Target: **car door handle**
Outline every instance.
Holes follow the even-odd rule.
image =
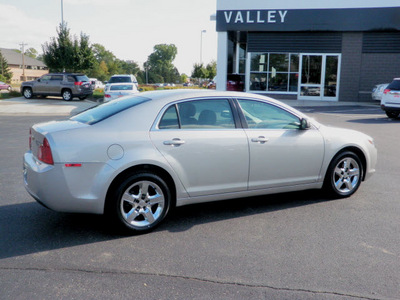
[[[182,140],[178,138],[174,138],[174,139],[168,141],[164,141],[163,144],[169,146],[179,146],[185,144],[185,141]]]
[[[262,144],[269,141],[269,139],[264,137],[265,136],[260,136],[257,138],[252,138],[251,141],[254,142],[258,143],[262,143]]]

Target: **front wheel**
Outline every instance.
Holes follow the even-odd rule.
[[[26,99],[31,99],[33,97],[33,93],[31,88],[24,88],[23,90],[23,94]]]
[[[145,232],[153,230],[166,216],[170,208],[171,198],[170,190],[162,178],[152,173],[140,172],[132,174],[125,179],[116,190],[113,196],[111,208],[111,214],[123,230],[126,230],[132,233]]]
[[[363,174],[363,167],[361,162],[359,158],[355,153],[351,152],[343,152],[335,157],[332,161],[330,165],[326,174],[324,186],[329,195],[333,196],[336,198],[343,198],[348,197],[355,193],[360,186]]]
[[[386,111],[386,115],[390,118],[393,119],[397,119],[399,116],[400,112],[392,111]]]
[[[63,90],[62,95],[63,100],[68,101],[72,100],[73,97],[71,91],[67,89],[68,90]]]

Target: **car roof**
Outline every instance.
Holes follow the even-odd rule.
[[[161,102],[165,105],[171,102],[188,99],[192,99],[206,97],[229,98],[239,98],[243,99],[246,98],[257,99],[263,101],[267,101],[286,108],[293,110],[293,108],[281,102],[266,96],[252,93],[229,91],[223,91],[199,89],[200,90],[192,89],[176,89],[172,90],[150,91],[140,93],[140,96],[148,98],[154,101]]]

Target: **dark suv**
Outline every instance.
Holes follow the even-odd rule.
[[[79,73],[49,73],[34,81],[23,82],[21,86],[21,92],[25,98],[29,99],[35,96],[62,96],[63,100],[68,101],[72,100],[74,96],[82,100],[93,94],[93,88],[89,79],[86,75]]]

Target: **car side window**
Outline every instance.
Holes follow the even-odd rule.
[[[178,108],[180,124],[182,129],[222,129],[235,128],[235,125],[231,108],[228,99],[210,99],[208,100],[199,100],[183,102],[178,104]]]
[[[238,100],[248,125],[248,128],[275,129],[300,129],[300,120],[298,117],[283,109],[278,107],[264,102],[252,100]]]
[[[51,78],[52,81],[62,81],[63,79],[63,75],[52,75]]]
[[[42,82],[43,81],[48,81],[52,78],[51,77],[50,75],[45,75],[40,78]]]
[[[67,75],[67,81],[70,82],[75,82],[75,80],[74,76],[69,75],[68,77]]]
[[[179,122],[175,104],[173,105],[167,109],[161,119],[159,123],[159,129],[179,129]]]

